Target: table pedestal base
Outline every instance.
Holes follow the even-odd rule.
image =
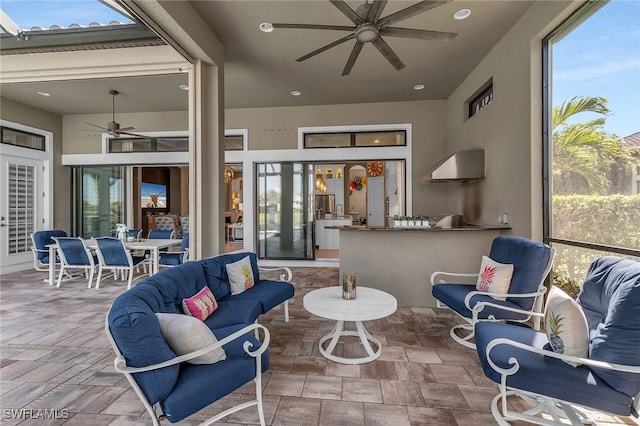
[[[381,343],[369,333],[364,327],[362,321],[354,321],[356,326],[356,331],[344,330],[344,321],[338,320],[333,330],[319,341],[319,351],[324,357],[332,361],[340,363],[354,365],[367,363],[373,361],[379,357],[381,353]],[[358,358],[346,358],[332,355],[338,341],[341,336],[355,336],[359,337],[362,344],[369,356]],[[330,339],[330,343],[325,350],[323,344]],[[377,348],[375,353],[369,342],[373,343]]]

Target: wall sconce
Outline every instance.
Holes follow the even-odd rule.
[[[224,170],[224,175],[223,173],[224,178],[224,182],[225,184],[229,184],[233,179],[234,177],[234,173],[233,169],[229,166],[225,165]]]
[[[336,179],[342,179],[342,168],[337,168],[336,171]]]

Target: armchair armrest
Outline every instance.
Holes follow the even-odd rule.
[[[284,272],[280,274],[280,278],[279,276],[280,281],[283,281],[290,282],[292,278],[292,272],[290,268],[286,267],[278,267],[270,268],[259,266],[258,267],[259,271],[272,271],[283,270]]]
[[[159,369],[184,362],[205,354],[228,343],[241,337],[251,331],[262,329],[264,336],[261,346],[255,350],[251,351],[252,344],[247,341],[243,344],[243,348],[248,355],[252,357],[257,358],[266,351],[270,341],[270,334],[267,328],[259,324],[255,323],[245,327],[230,335],[220,340],[216,343],[207,347],[184,355],[178,356],[170,360],[164,362],[143,367],[127,367],[125,357],[119,354],[114,361],[115,370],[122,373],[137,373]]]
[[[542,285],[537,292],[517,294],[488,293],[476,291],[469,292],[465,298],[464,303],[467,308],[472,311],[472,318],[473,322],[478,321],[478,317],[481,311],[487,307],[491,307],[497,309],[508,312],[519,313],[528,317],[535,317],[534,328],[536,330],[540,330],[541,320],[545,314],[535,311],[535,303],[531,310],[526,310],[485,301],[478,302],[472,307],[470,306],[472,297],[479,294],[491,296],[498,296],[514,298],[542,297],[548,289]]]
[[[490,353],[493,348],[502,344],[507,345],[524,350],[528,352],[539,354],[547,357],[554,358],[581,365],[613,371],[626,372],[636,374],[640,374],[640,366],[635,366],[611,363],[585,358],[566,355],[543,349],[539,349],[507,338],[497,338],[490,341],[486,348],[487,360],[493,369],[503,375],[513,375],[519,368],[518,360],[514,357],[509,357],[509,362],[513,367],[505,369],[495,364],[491,357]]]
[[[447,282],[441,279],[437,282],[435,281],[438,276],[443,275],[441,276],[456,277],[469,277],[467,278],[476,277],[477,279],[478,273],[459,273],[440,271],[436,271],[431,274],[430,278],[430,282],[432,286],[436,284],[445,283]]]

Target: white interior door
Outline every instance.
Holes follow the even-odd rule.
[[[42,223],[44,206],[43,197],[42,180],[44,161],[6,155],[1,155],[0,160],[0,175],[2,176],[0,188],[0,245],[0,274],[16,271],[24,268],[19,266],[32,262],[31,241],[30,234],[38,229],[38,224]]]
[[[385,196],[384,183],[384,179],[383,175],[378,177],[367,177],[367,226],[385,226],[385,207],[384,202]]]

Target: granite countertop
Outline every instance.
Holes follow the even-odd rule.
[[[477,231],[500,230],[508,230],[512,227],[504,225],[467,225],[460,227],[432,227],[428,228],[410,227],[395,228],[393,227],[369,227],[361,225],[338,225],[334,226],[327,226],[326,228],[331,229],[365,231],[412,231],[431,232],[454,231]]]

